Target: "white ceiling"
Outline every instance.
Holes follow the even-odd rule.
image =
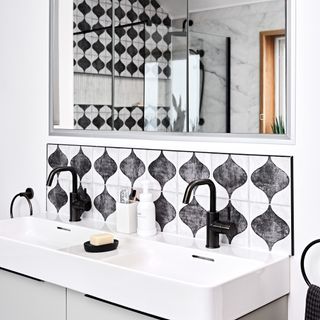
[[[264,2],[277,1],[284,1],[282,0],[189,0],[190,12],[204,11],[206,10],[222,8],[248,4]],[[172,18],[176,18],[185,17],[186,15],[187,0],[158,0],[159,4],[164,8],[164,10],[170,14]]]

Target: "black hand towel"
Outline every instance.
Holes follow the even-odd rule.
[[[320,320],[320,288],[314,285],[310,285],[310,286],[307,293],[306,304],[305,316],[305,320]]]

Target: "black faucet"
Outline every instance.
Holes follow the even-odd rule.
[[[57,167],[52,170],[49,175],[47,181],[47,186],[51,186],[55,175],[61,172],[70,172],[72,175],[72,191],[70,194],[70,217],[69,221],[72,222],[76,222],[81,220],[81,216],[85,211],[89,211],[91,209],[92,205],[90,200],[85,200],[81,199],[80,193],[78,192],[77,187],[78,183],[77,174],[76,170],[72,167],[64,166],[66,167]],[[84,190],[85,194],[87,194],[87,190],[85,188]]]
[[[219,241],[219,234],[234,235],[236,232],[236,227],[234,223],[228,223],[219,221],[219,214],[216,210],[216,188],[214,183],[209,179],[202,179],[193,181],[188,185],[184,195],[183,202],[184,204],[188,204],[190,200],[192,192],[195,188],[201,185],[208,185],[210,189],[210,210],[207,214],[207,218],[206,247],[209,248],[220,248]]]

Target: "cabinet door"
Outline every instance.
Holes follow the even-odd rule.
[[[99,300],[71,290],[67,290],[67,319],[70,320],[132,320],[151,320],[159,319],[161,318],[145,315],[138,312],[126,309],[123,307],[114,305],[109,303],[105,301]]]
[[[30,278],[0,269],[0,319],[7,320],[66,320],[66,289],[41,281]]]

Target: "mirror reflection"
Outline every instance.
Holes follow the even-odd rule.
[[[76,130],[114,131],[181,132],[220,133],[285,134],[287,129],[286,72],[286,0],[249,0],[245,2],[238,0],[189,0],[189,6],[186,0],[73,0],[73,41],[74,99],[73,112],[63,112],[56,106],[54,110],[55,124],[60,127],[59,122],[68,123]]]

